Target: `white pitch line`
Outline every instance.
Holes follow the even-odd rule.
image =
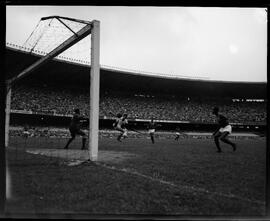
[[[178,185],[171,182],[152,177],[127,168],[124,168],[120,169],[113,166],[106,165],[105,163],[95,162],[93,162],[97,165],[113,170],[123,172],[130,174],[139,176],[154,181],[180,189],[185,189],[189,191],[193,191],[205,193],[214,195],[222,197],[238,199],[239,200],[251,203],[257,203],[255,204],[265,205],[265,202],[257,200],[253,200],[239,196],[232,194],[227,194],[219,192],[214,192],[207,190],[203,188],[196,187],[183,185]],[[92,162],[90,161],[84,161],[78,160],[75,162],[71,162],[70,161],[69,166],[76,166],[83,163],[88,162]],[[28,152],[38,154],[43,154],[38,152],[38,153],[30,151],[26,151]]]
[[[180,189],[185,189],[189,191],[193,191],[205,193],[228,198],[232,198],[247,202],[252,203],[263,205],[265,205],[265,202],[257,200],[253,200],[239,196],[232,194],[227,194],[219,192],[214,192],[201,188],[190,186],[182,185],[178,185],[168,181],[166,181],[156,178],[140,173],[139,172],[124,168],[122,169],[117,168],[114,166],[110,166],[103,163],[97,162],[95,162],[95,164],[106,168],[109,169],[126,173],[143,177],[152,181],[156,181],[160,183],[174,187]]]

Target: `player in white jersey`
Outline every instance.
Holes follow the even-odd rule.
[[[121,142],[121,139],[122,137],[125,138],[127,137],[127,130],[126,126],[128,123],[127,119],[125,118],[127,118],[127,114],[123,114],[123,117],[121,114],[117,114],[117,117],[113,125],[115,129],[121,132],[121,133],[117,138],[117,140]]]
[[[31,134],[29,131],[29,126],[27,125],[25,125],[23,129],[23,130],[22,134],[24,138],[28,138]]]

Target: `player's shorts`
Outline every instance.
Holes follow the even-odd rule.
[[[177,134],[175,135],[180,136],[180,133],[178,132],[175,133]]]
[[[23,135],[24,137],[28,137],[30,134],[30,132],[28,131],[23,131]]]
[[[127,137],[127,129],[123,129],[124,131],[123,136],[126,137]]]
[[[148,130],[149,134],[154,133],[155,133],[155,129],[150,129]]]
[[[86,136],[85,132],[84,132],[80,129],[73,128],[69,128],[70,132],[72,137],[75,137],[77,135]]]
[[[120,128],[122,127],[118,125],[114,128],[117,130],[123,132],[126,130],[122,128]]]
[[[230,125],[226,125],[228,126],[222,127],[219,129],[219,132],[223,133],[224,132],[229,132],[231,135],[232,131],[232,126]]]

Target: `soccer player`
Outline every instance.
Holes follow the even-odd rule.
[[[75,109],[74,112],[69,128],[69,132],[70,130],[71,137],[68,141],[64,149],[68,149],[69,144],[75,139],[76,135],[78,135],[82,136],[82,150],[85,149],[86,137],[87,137],[85,133],[81,130],[81,126],[82,122],[86,121],[86,119],[80,115],[80,111],[79,109]]]
[[[178,141],[180,136],[180,128],[178,126],[176,129],[176,135],[175,140]]]
[[[29,128],[28,124],[27,126],[26,124],[23,129],[22,136],[23,134],[23,137],[27,139],[30,135]]]
[[[152,143],[153,145],[155,143],[154,136],[155,130],[158,125],[155,123],[153,118],[152,116],[150,123],[148,125],[148,132],[150,136]]]
[[[228,124],[228,119],[224,116],[220,114],[219,113],[219,108],[215,106],[212,113],[217,117],[218,126],[217,130],[213,133],[215,143],[219,153],[222,152],[221,147],[220,149],[219,139],[223,142],[232,146],[234,152],[236,149],[236,144],[232,142],[228,139],[228,135],[231,134],[232,130],[232,126]]]
[[[121,142],[121,138],[125,139],[127,136],[127,130],[126,126],[128,123],[127,118],[127,114],[123,114],[123,117],[121,114],[117,114],[117,117],[114,123],[113,122],[113,127],[117,130],[121,132],[121,133],[117,138],[118,141]]]

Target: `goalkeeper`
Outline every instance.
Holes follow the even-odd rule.
[[[87,121],[80,115],[80,111],[79,109],[75,109],[74,111],[74,115],[73,115],[69,128],[69,132],[70,130],[71,137],[68,141],[64,149],[68,149],[68,147],[73,140],[75,139],[76,135],[78,135],[82,136],[82,146],[81,148],[82,150],[85,149],[86,137],[87,139],[86,133],[81,130],[81,126],[82,122]]]

